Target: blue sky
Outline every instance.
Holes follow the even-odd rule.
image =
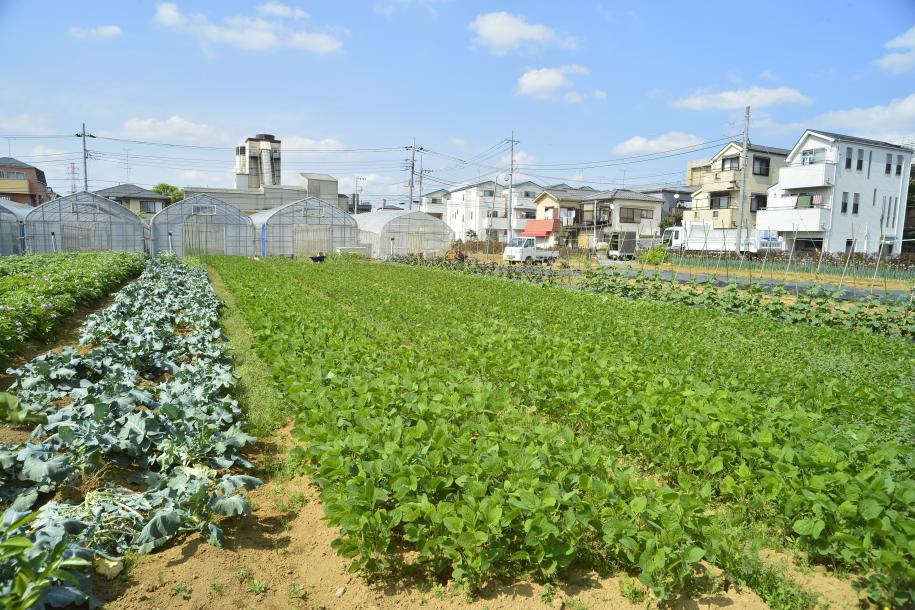
[[[93,134],[113,138],[204,146],[213,148],[158,147],[99,138],[91,141],[90,189],[128,180],[144,185],[165,180],[180,185],[230,185],[233,146],[256,132],[271,132],[284,141],[284,183],[294,184],[296,171],[327,171],[340,177],[342,191],[350,191],[358,174],[365,197],[396,199],[405,193],[404,150],[372,152],[351,149],[404,147],[413,139],[429,151],[423,158],[430,186],[504,174],[508,136],[514,128],[521,174],[543,183],[578,180],[604,186],[631,184],[680,181],[688,159],[712,155],[698,144],[741,133],[743,105],[752,105],[751,139],[757,143],[790,147],[806,126],[896,141],[915,141],[915,3],[910,0],[776,2],[754,3],[630,2],[481,2],[465,0],[407,0],[244,2],[138,1],[56,2],[1,0],[0,37],[10,60],[3,68],[7,85],[0,94],[0,135],[71,135],[84,120]],[[7,138],[5,151],[45,169],[58,193],[69,191],[69,162],[81,163],[77,138]],[[696,145],[693,153],[612,165],[587,162],[650,154]]]

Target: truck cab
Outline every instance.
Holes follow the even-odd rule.
[[[668,250],[683,250],[686,240],[685,227],[669,227],[664,230],[662,234],[662,242]]]

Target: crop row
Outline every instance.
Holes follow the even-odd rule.
[[[336,301],[352,306],[397,336],[424,345],[450,359],[452,367],[462,367],[502,387],[511,388],[517,402],[624,453],[684,492],[737,506],[750,518],[762,518],[794,537],[817,559],[858,568],[868,576],[869,593],[876,599],[898,601],[910,594],[913,581],[911,540],[915,494],[910,447],[877,441],[862,425],[825,423],[822,414],[790,394],[762,395],[708,379],[699,383],[690,368],[672,367],[646,350],[647,345],[581,310],[582,303],[598,301],[606,308],[612,301],[560,291],[543,291],[494,281],[449,281],[437,273],[371,266],[347,268],[348,282],[341,282],[331,273],[311,272],[307,282]],[[390,303],[410,303],[407,309],[391,309]],[[612,349],[594,349],[596,340]],[[572,321],[580,322],[581,328],[569,329]],[[872,338],[890,345],[891,339]]]
[[[240,407],[230,395],[235,380],[218,324],[219,302],[202,270],[190,270],[167,256],[148,262],[140,278],[119,292],[110,306],[88,318],[81,329],[80,347],[45,353],[14,372],[17,377],[10,394],[0,395],[0,417],[17,424],[36,424],[28,441],[20,445],[0,445],[0,501],[11,506],[2,516],[3,548],[17,551],[0,556],[0,600],[11,606],[91,602],[89,561],[95,557],[119,558],[128,552],[149,552],[183,531],[200,531],[212,544],[221,544],[224,536],[217,517],[248,514],[248,501],[239,490],[259,485],[259,480],[228,470],[251,465],[238,452],[254,439],[243,431]],[[50,500],[54,493],[100,473],[118,472],[118,484],[106,482],[74,501]],[[69,561],[59,573],[51,569]]]
[[[143,254],[110,252],[106,253],[80,253],[40,254],[17,257],[3,257],[0,261],[0,365],[4,364],[14,349],[30,338],[44,338],[54,327],[73,313],[78,305],[91,305],[141,272],[144,262]]]
[[[915,316],[910,299],[896,304],[882,303],[874,297],[863,298],[850,304],[838,298],[838,293],[817,285],[793,295],[779,285],[765,292],[757,283],[744,288],[732,282],[720,290],[714,280],[684,284],[674,279],[664,280],[658,274],[629,276],[617,271],[593,271],[585,271],[577,287],[583,290],[620,296],[632,299],[643,299],[715,309],[723,312],[752,314],[781,322],[797,324],[851,328],[898,338],[915,339]],[[475,275],[485,275],[546,285],[560,285],[563,278],[551,271],[538,268],[515,268],[480,262],[473,259],[459,260],[402,256],[391,260],[397,263],[445,269]]]
[[[714,560],[724,547],[705,547],[698,543],[709,520],[701,498],[638,478],[617,463],[616,455],[578,436],[570,426],[558,424],[519,407],[511,389],[482,379],[421,344],[410,342],[306,286],[295,263],[219,259],[213,262],[254,329],[260,354],[271,367],[274,379],[299,411],[295,435],[302,441],[312,480],[320,487],[327,517],[342,532],[334,547],[357,568],[386,573],[408,562],[439,577],[449,575],[473,590],[495,577],[525,574],[551,580],[574,561],[621,567],[638,573],[642,582],[664,600],[688,588],[702,570],[700,559]]]

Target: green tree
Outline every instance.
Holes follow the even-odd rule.
[[[683,214],[682,210],[678,209],[668,214],[661,219],[660,226],[662,230],[668,227],[675,226],[679,224],[682,220]]]
[[[173,204],[185,198],[184,192],[179,188],[173,185],[166,183],[160,183],[153,187],[153,191],[169,198],[168,205]]]

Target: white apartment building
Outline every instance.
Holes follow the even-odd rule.
[[[883,254],[899,254],[901,247],[907,192],[913,153],[911,149],[884,142],[816,130],[807,130],[789,153],[776,183],[769,188],[766,207],[757,212],[756,226],[759,230],[778,234],[789,250],[823,250],[830,253],[876,253],[882,248]]]
[[[511,207],[508,202],[509,188],[492,180],[488,180],[447,191],[439,190],[428,193],[421,198],[420,210],[442,219],[454,232],[456,238],[466,240],[472,237],[479,240],[490,239],[504,242],[508,240],[509,210],[511,210],[511,227],[512,237],[519,237],[524,230],[528,220],[536,217],[536,206],[533,201],[544,189],[532,181],[526,181],[513,185]]]

